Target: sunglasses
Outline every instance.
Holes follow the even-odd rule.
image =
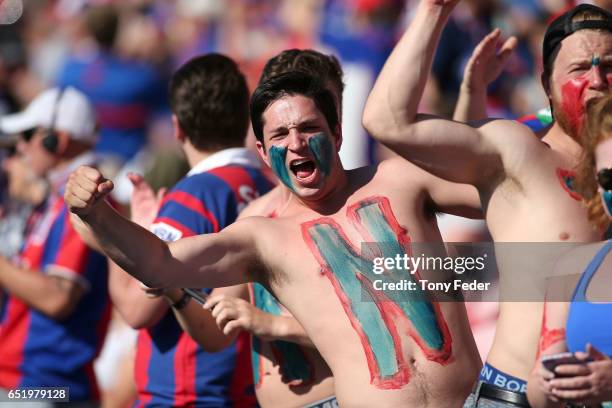
[[[21,132],[21,137],[25,142],[29,142],[35,134],[36,132],[36,128],[30,128],[32,129],[28,129]]]
[[[612,191],[612,168],[602,168],[597,174],[597,179],[598,183],[603,190],[608,191]]]

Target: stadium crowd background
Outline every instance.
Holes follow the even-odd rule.
[[[282,50],[290,48],[313,48],[338,57],[346,73],[343,118],[345,139],[341,156],[347,168],[373,163],[387,154],[370,140],[361,128],[361,111],[374,80],[401,32],[410,20],[416,1],[390,0],[133,0],[126,1],[81,0],[25,0],[22,17],[14,24],[0,26],[0,116],[21,110],[44,89],[57,85],[72,85],[86,92],[96,107],[101,134],[108,134],[106,145],[97,146],[99,151],[116,157],[117,171],[137,170],[145,173],[154,187],[159,188],[180,177],[187,171],[171,131],[170,112],[166,97],[168,79],[171,72],[193,56],[211,52],[221,52],[237,61],[253,90],[266,60]],[[519,43],[503,73],[489,88],[487,104],[489,116],[513,118],[534,114],[548,105],[540,84],[542,38],[547,21],[577,3],[565,0],[464,0],[457,8],[443,35],[421,110],[451,118],[465,65],[477,43],[495,27],[501,28],[504,36],[516,35]],[[101,386],[107,392],[131,379],[130,352],[135,334],[115,317],[105,348],[96,368]],[[471,323],[481,353],[488,351],[494,331],[496,308],[494,302],[469,305]],[[441,220],[441,228],[446,241],[476,241],[489,239],[483,223]],[[11,229],[3,226],[0,230],[4,253],[14,251],[20,240],[7,235]],[[126,203],[130,195],[130,183],[119,184],[116,200]],[[114,19],[107,9],[97,7],[111,5],[118,11],[116,36],[112,35]],[[1,188],[3,208],[10,207],[4,179]],[[612,0],[593,2],[607,10],[612,10]]]

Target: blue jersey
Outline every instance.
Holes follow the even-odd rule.
[[[58,85],[62,87],[73,86],[86,94],[95,107],[97,119],[100,126],[99,139],[95,149],[99,153],[112,154],[127,160],[133,157],[146,143],[146,130],[155,112],[167,109],[166,98],[166,81],[148,64],[124,60],[102,52],[91,59],[70,59],[63,68],[58,79]]]
[[[217,353],[208,353],[202,350],[180,327],[170,310],[155,327],[140,331],[135,365],[138,394],[138,406],[171,405],[175,406],[188,405],[223,407],[247,407],[256,406],[250,362],[250,347],[247,333],[242,334],[235,344]],[[271,186],[258,168],[229,164],[188,176],[176,185],[165,197],[157,218],[151,228],[154,233],[167,242],[194,235],[217,232],[234,222],[239,212],[251,200],[269,190]]]
[[[19,257],[20,264],[34,273],[54,274],[73,280],[82,285],[85,292],[70,315],[60,320],[53,319],[30,307],[18,298],[6,295],[0,316],[0,387],[7,389],[18,387],[69,387],[71,401],[94,401],[100,399],[92,364],[103,342],[110,315],[110,305],[107,288],[107,265],[105,257],[87,247],[70,223],[69,214],[62,197],[52,194],[43,207],[31,215],[25,243]]]

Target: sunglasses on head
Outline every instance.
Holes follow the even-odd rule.
[[[612,191],[612,168],[602,168],[597,174],[597,179],[598,183],[603,190],[608,191]]]

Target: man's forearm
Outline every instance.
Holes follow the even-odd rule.
[[[487,97],[486,92],[486,88],[482,89],[470,89],[464,84],[462,84],[457,102],[453,116],[453,120],[461,122],[475,122],[484,120],[488,118],[487,112],[486,101]]]
[[[12,296],[18,298],[33,308],[50,317],[58,319],[63,317],[70,313],[83,292],[83,289],[75,282],[58,277],[51,276],[33,271],[20,268],[14,265],[4,258],[0,256],[0,287],[2,288]]]
[[[150,287],[166,287],[171,279],[172,269],[167,267],[167,262],[171,257],[167,244],[149,231],[118,214],[108,203],[104,202],[97,205],[95,209],[88,214],[80,217],[90,228],[95,238],[105,253],[110,258],[125,271]]]
[[[364,114],[364,123],[368,129],[383,141],[399,129],[414,122],[418,108],[431,68],[434,53],[442,31],[452,8],[433,5],[423,1],[418,7],[415,17],[408,29],[394,49],[384,66],[369,97]]]
[[[191,298],[186,305],[178,307],[171,307],[174,314],[182,329],[207,352],[217,352],[229,346],[233,341],[236,336],[228,336],[224,335],[217,325],[215,320],[212,316],[210,311],[203,309],[200,305]],[[179,304],[186,293],[179,289],[171,289],[164,295],[171,305]]]
[[[150,298],[143,290],[140,283],[124,271],[117,265],[110,261],[109,268],[109,290],[112,301],[120,314],[128,324],[130,326],[135,329],[139,329],[152,326],[158,322],[164,315],[168,309],[167,303],[161,298]]]

